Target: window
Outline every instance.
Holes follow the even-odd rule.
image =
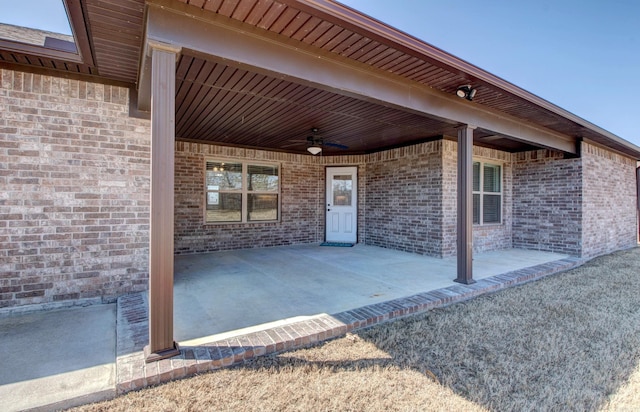
[[[259,221],[276,221],[279,217],[279,165],[258,164],[230,161],[206,161],[206,223],[254,222]]]
[[[501,166],[482,162],[473,162],[473,224],[490,224],[501,223],[502,192],[501,183],[502,179],[501,174]]]
[[[352,193],[353,179],[352,175],[334,175],[332,180],[333,206],[351,206],[352,198]]]

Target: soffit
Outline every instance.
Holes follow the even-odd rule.
[[[93,51],[100,75],[115,80],[127,82],[132,84],[136,82],[139,62],[142,45],[144,22],[144,0],[87,0],[83,2],[85,13],[85,18],[92,41]]]
[[[527,122],[539,125],[573,138],[585,138],[639,158],[640,149],[621,139],[511,84],[436,48],[339,4],[323,0],[152,0],[160,3],[187,5],[207,12],[222,15],[276,33],[286,39],[292,39],[317,48],[324,53],[332,53],[446,93],[454,94],[457,87],[463,84],[472,84],[478,91],[473,103],[503,112]],[[64,0],[69,4],[77,4],[82,13],[72,16],[72,25],[77,28],[84,25],[94,65],[67,61],[0,49],[0,62],[25,65],[75,73],[98,75],[103,78],[133,84],[137,81],[144,31],[145,0]]]
[[[314,127],[319,129],[318,136],[328,142],[348,146],[348,151],[332,147],[324,147],[326,154],[363,153],[434,139],[446,134],[455,136],[457,123],[449,123],[425,116],[414,114],[276,78],[243,70],[183,53],[177,67],[176,108],[176,135],[178,139],[211,142],[229,145],[252,147],[267,147],[277,150],[306,153],[306,138]]]
[[[610,133],[550,103],[445,52],[372,19],[364,16],[345,6],[326,1],[311,0],[176,0],[182,3],[207,11],[225,16],[281,35],[338,55],[422,84],[445,93],[454,94],[459,85],[472,84],[478,91],[473,103],[485,106],[577,139],[586,138],[634,156],[640,156],[640,149]]]

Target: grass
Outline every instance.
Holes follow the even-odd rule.
[[[437,310],[380,325],[305,349],[260,358],[237,367],[213,372],[124,395],[111,401],[80,407],[75,411],[197,411],[204,410],[237,411],[484,411],[623,411],[640,410],[640,249],[636,248],[595,259],[582,267],[538,281]]]

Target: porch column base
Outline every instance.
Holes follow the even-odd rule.
[[[473,279],[461,278],[463,279],[457,278],[453,280],[455,282],[468,285],[476,283],[477,282]]]
[[[179,346],[177,342],[173,341],[173,346],[174,347],[154,352],[151,352],[150,345],[146,345],[143,350],[144,354],[145,362],[150,363],[169,358],[176,356],[180,354]]]

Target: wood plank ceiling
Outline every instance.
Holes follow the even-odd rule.
[[[348,146],[350,153],[363,153],[429,139],[445,133],[455,135],[455,123],[448,123],[328,92],[185,55],[182,55],[177,68],[176,137],[186,140],[201,140],[250,147],[269,147],[274,149],[301,152],[306,150],[306,139],[312,126],[319,129],[319,136],[333,143]],[[326,153],[340,153],[340,149],[326,147]]]
[[[180,138],[303,152],[305,147],[290,146],[289,140],[303,138],[310,127],[319,127],[325,138],[339,140],[354,152],[365,152],[427,139],[442,134],[452,134],[453,125],[416,115],[378,106],[353,99],[224,66],[185,54],[178,64],[177,103],[177,131]],[[172,0],[211,13],[216,13],[258,28],[276,33],[288,41],[292,39],[317,48],[322,53],[328,52],[416,82],[439,91],[453,95],[459,85],[471,84],[478,90],[473,103],[503,112],[515,117],[572,137],[583,137],[607,144],[614,148],[628,150],[608,136],[535,102],[535,96],[524,93],[527,98],[516,95],[511,88],[488,81],[476,77],[449,64],[453,60],[472,66],[438,49],[411,38],[415,45],[429,48],[433,54],[423,53],[394,40],[404,35],[387,26],[377,26],[376,30],[371,29],[371,21],[354,11],[337,4],[320,2],[321,8],[311,1],[287,0]],[[79,0],[96,67],[86,66],[0,50],[0,60],[8,63],[88,74],[133,85],[136,81],[143,39],[145,0]],[[478,131],[476,143],[494,146],[510,151],[529,150],[530,146],[492,135],[491,131]]]
[[[443,135],[456,136],[455,123],[448,123],[380,106],[290,83],[260,76],[247,79],[247,73],[229,68],[224,74],[234,86],[208,85],[205,79],[218,75],[214,70],[225,71],[218,65],[208,64],[199,59],[182,58],[178,67],[177,120],[177,137],[188,140],[201,140],[252,147],[260,145],[274,149],[303,152],[306,146],[303,142],[298,145],[291,145],[293,139],[305,139],[311,126],[319,128],[324,138],[349,147],[349,153],[369,152],[431,139]],[[178,0],[184,3],[212,13],[217,13],[307,44],[320,49],[423,84],[453,95],[459,85],[472,82],[466,75],[453,73],[433,63],[407,54],[382,43],[295,8],[285,2],[270,0],[244,0],[230,1]],[[523,102],[513,103],[513,97],[476,82],[478,93],[477,103],[495,107],[503,106],[506,98],[513,114],[525,106]],[[477,131],[476,144],[512,151],[531,150],[532,146],[504,138],[497,138],[489,131]],[[276,91],[271,94],[252,91],[251,87],[263,87],[274,86]],[[219,108],[225,97],[236,100]],[[339,153],[337,149],[325,148],[326,154]],[[196,111],[185,118],[188,107]],[[551,121],[556,122],[560,117],[554,114]],[[486,136],[491,138],[486,141],[481,140]]]
[[[85,0],[85,17],[92,41],[94,54],[100,75],[108,78],[135,84],[137,78],[138,64],[142,47],[144,23],[144,0]]]
[[[367,65],[373,68],[397,75],[449,94],[454,94],[459,85],[472,83],[478,90],[474,103],[484,105],[550,128],[550,129],[574,136],[577,125],[569,125],[566,119],[554,113],[535,108],[527,101],[480,82],[462,73],[452,73],[442,63],[412,56],[405,50],[399,50],[384,43],[379,39],[364,36],[351,29],[334,24],[327,16],[318,17],[294,7],[299,4],[295,1],[255,0],[177,0],[183,3],[214,13],[222,15],[302,42],[320,49]],[[492,147],[500,147],[508,151],[530,150],[532,146],[522,144],[504,139],[494,139],[483,144]],[[424,135],[451,134],[451,129],[436,127]],[[404,144],[417,136],[409,137],[399,144]],[[493,135],[489,131],[477,135]],[[476,142],[482,144],[481,139]]]

